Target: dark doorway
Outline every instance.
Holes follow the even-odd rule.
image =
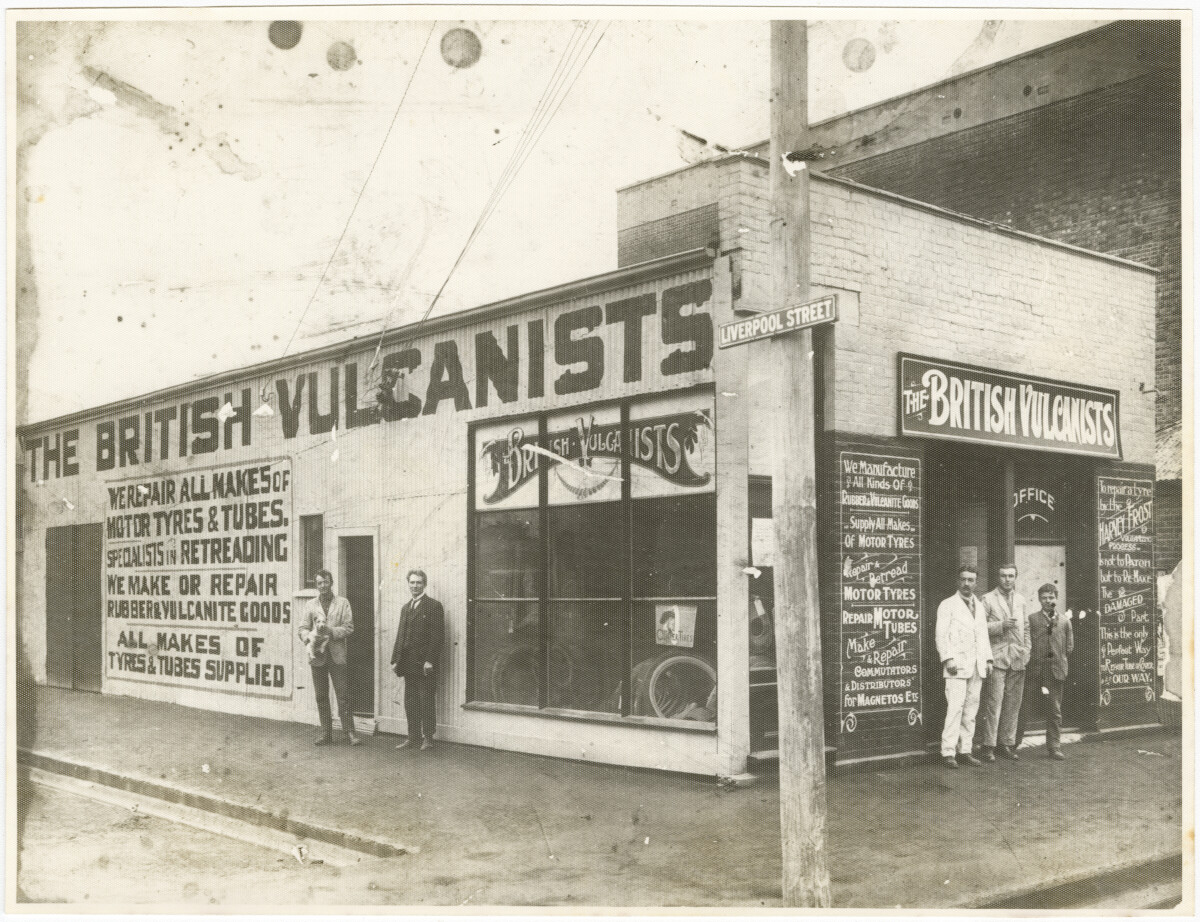
[[[993,571],[1004,555],[1003,463],[992,454],[959,444],[948,446],[931,446],[927,453],[924,539],[926,556],[923,646],[924,710],[923,719],[927,740],[932,743],[940,737],[946,709],[942,667],[936,646],[936,622],[939,603],[957,592],[957,570],[960,565],[971,565],[979,571],[976,592],[980,597],[991,588]]]
[[[47,685],[96,692],[101,691],[103,659],[103,629],[101,572],[102,534],[100,522],[48,528],[46,534],[46,660]]]
[[[350,690],[351,706],[354,713],[375,715],[375,636],[376,614],[375,610],[376,586],[374,539],[370,536],[343,536],[338,539],[343,578],[342,592],[350,603],[354,622],[354,630],[348,640],[348,660],[350,671]]]

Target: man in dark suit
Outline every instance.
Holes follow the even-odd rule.
[[[444,610],[441,603],[425,594],[428,578],[422,570],[412,570],[406,575],[412,597],[402,609],[391,661],[395,674],[405,680],[405,707],[409,738],[395,748],[404,749],[419,744],[421,750],[431,749],[436,726],[435,702],[436,684],[436,671],[444,634]]]
[[[1043,707],[1046,720],[1046,742],[1049,757],[1058,760],[1066,758],[1060,750],[1061,705],[1064,685],[1068,672],[1068,658],[1073,648],[1073,634],[1070,617],[1056,613],[1057,589],[1051,582],[1042,586],[1038,592],[1041,609],[1028,615],[1031,640],[1031,651],[1026,680],[1027,691],[1021,712],[1017,736],[1019,744],[1032,707]]]

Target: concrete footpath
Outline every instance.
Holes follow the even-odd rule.
[[[579,763],[439,742],[431,752],[394,751],[395,736],[368,737],[361,746],[314,747],[315,727],[227,715],[135,699],[39,687],[18,701],[20,766],[67,775],[281,830],[313,843],[328,842],[363,852],[361,866],[311,868],[320,878],[295,902],[345,906],[780,907],[778,783],[769,773],[750,787],[730,787],[708,779]],[[1117,738],[1087,738],[1065,746],[1066,762],[1047,760],[1042,749],[1022,749],[1021,760],[953,771],[933,762],[835,775],[827,781],[829,862],[835,907],[888,909],[1037,905],[1035,890],[1093,885],[1105,875],[1139,875],[1139,867],[1175,867],[1183,843],[1181,737],[1165,730]],[[231,884],[230,901],[249,903],[266,889]]]

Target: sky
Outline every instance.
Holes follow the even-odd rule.
[[[371,340],[389,328],[615,269],[617,188],[686,165],[701,154],[682,132],[734,149],[767,139],[770,24],[764,19],[712,19],[713,11],[672,10],[673,19],[577,20],[364,20],[337,8],[306,8],[299,28],[271,29],[274,10],[247,8],[233,21],[229,10],[91,15],[92,20],[9,23],[16,68],[16,219],[16,322],[27,349],[17,355],[17,422],[37,421],[356,336]],[[810,23],[810,120],[822,120],[1098,26],[1098,20],[1036,19],[886,19],[878,18]]]

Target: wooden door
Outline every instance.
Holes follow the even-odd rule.
[[[75,562],[74,545],[74,525],[46,528],[46,581],[45,592],[46,614],[46,681],[48,685],[73,689],[74,675],[74,639],[73,635]]]
[[[102,541],[101,522],[48,528],[46,534],[46,677],[47,685],[97,692],[101,691],[103,666],[103,626],[101,569]]]
[[[375,715],[375,664],[376,660],[375,637],[375,611],[376,585],[374,539],[370,536],[342,536],[339,540],[344,595],[350,603],[354,622],[354,630],[347,643],[351,705],[355,713]]]

